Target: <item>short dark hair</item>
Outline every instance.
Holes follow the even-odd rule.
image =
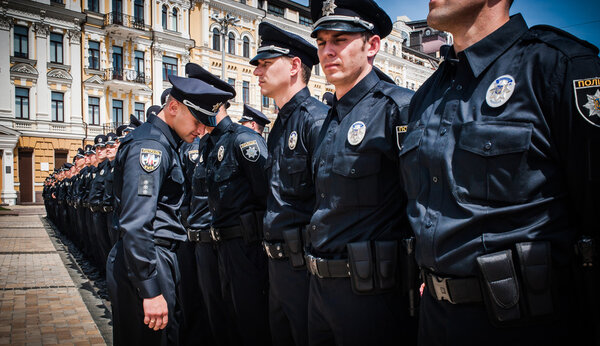
[[[369,31],[363,31],[361,34],[362,37],[364,42],[365,43],[371,39],[375,34],[373,32]]]
[[[303,62],[301,62],[301,75],[300,75],[304,84],[308,84],[308,83],[310,80],[312,72],[312,68],[307,65]],[[294,58],[294,56],[284,56],[289,59],[291,59],[290,60]]]

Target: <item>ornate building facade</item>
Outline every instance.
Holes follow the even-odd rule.
[[[262,96],[249,61],[255,54],[259,44],[258,25],[264,19],[310,40],[310,13],[307,7],[289,0],[0,0],[0,45],[9,48],[0,53],[0,87],[6,97],[0,98],[0,199],[3,204],[40,203],[43,180],[53,168],[71,160],[77,148],[91,141],[97,134],[107,133],[128,120],[130,113],[145,121],[145,110],[151,105],[160,103],[161,92],[170,86],[167,75],[174,74],[183,76],[185,64],[190,61],[196,62],[235,86],[237,94],[229,113],[235,118],[241,115],[244,103],[260,109],[272,119],[277,116],[274,101]],[[382,41],[382,48],[374,64],[392,77],[397,84],[416,90],[433,72],[439,62],[435,55],[421,52],[410,39],[416,24],[405,18],[398,18],[391,35]],[[313,96],[320,99],[326,91],[334,92],[333,86],[328,83],[317,65],[309,84]],[[228,15],[232,24],[225,27],[223,20]]]

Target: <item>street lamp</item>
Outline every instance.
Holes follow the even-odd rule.
[[[221,28],[220,32],[222,37],[222,79],[225,80],[226,71],[225,62],[225,37],[227,34],[229,26],[237,26],[237,23],[241,20],[228,13],[223,17],[219,17],[216,13],[212,13],[211,17],[215,22],[219,23]]]

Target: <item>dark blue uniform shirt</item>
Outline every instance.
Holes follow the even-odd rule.
[[[115,161],[114,158],[111,162],[109,159],[106,168],[106,175],[104,185],[104,192],[102,200],[102,205],[108,207],[114,207],[113,189],[114,175],[114,167]]]
[[[206,181],[206,167],[204,157],[202,154],[210,135],[207,134],[198,140],[193,150],[196,150],[198,154],[197,161],[192,173],[191,181],[190,212],[188,219],[188,223],[192,229],[200,229],[205,230],[211,227],[211,216],[208,204],[208,191]]]
[[[439,69],[419,90],[411,102],[409,131],[404,140],[400,164],[408,198],[408,215],[417,239],[416,256],[419,265],[441,274],[460,276],[472,276],[477,274],[476,256],[508,249],[518,242],[537,240],[551,241],[553,259],[564,264],[572,247],[575,229],[583,226],[594,208],[598,211],[598,169],[592,174],[590,154],[598,154],[598,128],[586,120],[575,108],[574,80],[600,76],[597,51],[565,33],[560,33],[548,27],[528,28],[521,15],[515,15],[504,26],[459,54],[450,49]],[[584,203],[590,194],[595,194],[594,203]],[[502,81],[512,81],[512,87],[502,87]],[[595,137],[595,149],[589,142]],[[499,96],[498,103],[489,98]]]
[[[269,183],[269,194],[267,200],[267,208],[264,220],[264,236],[266,240],[283,240],[282,231],[302,227],[309,223],[315,203],[315,192],[310,164],[317,143],[320,130],[329,108],[315,98],[311,97],[308,88],[304,88],[288,101],[280,110],[268,140],[268,148],[269,154],[266,167]]]
[[[186,233],[180,221],[179,210],[183,199],[185,178],[178,153],[181,140],[178,136],[166,123],[152,114],[145,123],[132,132],[121,142],[116,158],[113,184],[120,232],[122,236],[124,255],[132,283],[138,290],[142,298],[150,298],[161,294],[156,271],[156,254],[154,238],[159,238],[183,241],[187,239]]]
[[[212,226],[216,228],[226,228],[240,225],[240,215],[250,212],[265,210],[267,188],[266,175],[264,169],[267,156],[267,150],[264,138],[253,130],[232,122],[230,118],[226,117],[216,126],[210,135],[204,158],[206,162],[206,178],[209,195],[209,205],[212,216]]]
[[[95,176],[92,180],[90,184],[89,198],[89,202],[91,206],[102,206],[103,199],[104,195],[105,183],[106,177],[109,172],[107,168],[108,166],[109,160],[107,159],[99,164],[96,170]]]
[[[408,121],[408,107],[412,92],[381,80],[374,71],[372,71],[339,100],[335,100],[321,130],[319,146],[314,156],[313,167],[315,172],[316,206],[308,229],[311,254],[328,258],[345,257],[346,244],[359,241],[400,239],[403,232],[408,230],[405,220],[405,206],[402,186],[398,174],[398,142]]]

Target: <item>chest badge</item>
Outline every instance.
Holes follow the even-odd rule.
[[[513,77],[509,75],[504,75],[497,78],[493,81],[488,89],[486,96],[486,101],[489,106],[493,108],[499,107],[503,105],[509,100],[513,93],[515,89],[516,83]]]
[[[112,170],[109,172],[113,173],[114,171],[114,167],[110,169]]]
[[[397,145],[399,150],[402,150],[403,148],[402,144],[405,133],[406,135],[407,129],[407,125],[404,125],[400,126],[396,126],[396,131]]]
[[[290,150],[294,150],[296,148],[298,137],[298,135],[296,131],[294,131],[289,135],[288,142],[288,146]]]
[[[190,150],[188,153],[188,157],[191,162],[196,162],[198,160],[199,154],[198,150]]]
[[[348,132],[347,138],[349,143],[354,146],[355,145],[359,145],[357,144],[361,143],[365,136],[366,132],[366,126],[362,121],[358,121],[354,123],[353,123],[350,128]]]
[[[218,150],[217,157],[217,158],[220,163],[223,159],[224,157],[224,146],[220,146]]]
[[[199,161],[197,162],[202,163],[203,163],[203,156],[201,155],[199,155]]]
[[[161,164],[162,152],[159,150],[152,149],[142,148],[140,154],[140,164],[143,169],[148,173],[152,172],[158,168]]]
[[[100,175],[104,175],[105,170],[103,168],[100,172]]]
[[[590,78],[592,79],[578,80],[574,80],[574,93],[577,109],[580,114],[586,121],[595,126],[600,127],[600,77]]]
[[[256,162],[260,156],[260,149],[258,145],[256,140],[251,141],[247,142],[240,144],[240,148],[243,156],[244,156],[244,158],[251,162]]]

